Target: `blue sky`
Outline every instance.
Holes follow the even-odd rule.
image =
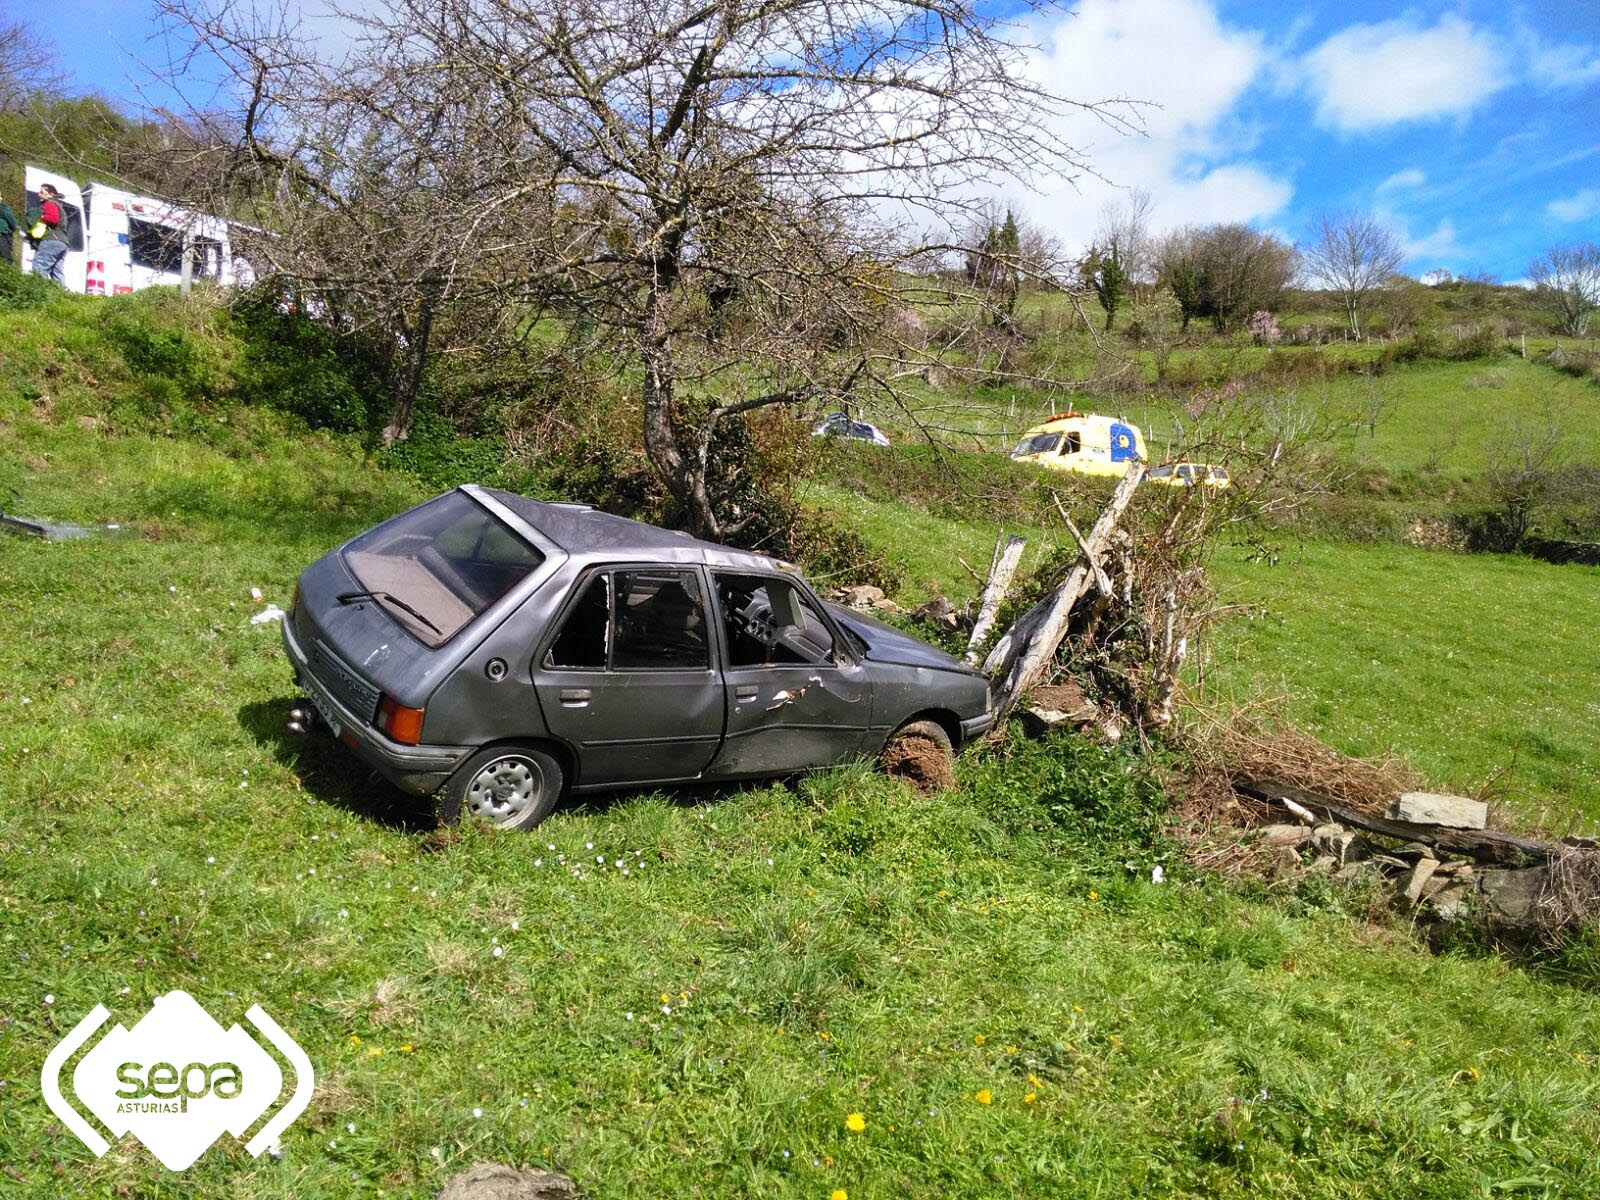
[[[1191,0],[1082,0],[1070,9],[1027,19],[1026,36],[1038,46],[1029,69],[1056,93],[1075,100],[1145,100],[1143,136],[1124,137],[1082,116],[1062,118],[1061,132],[1083,149],[1088,165],[1105,179],[1038,180],[1032,190],[1010,189],[1005,198],[1073,245],[1091,238],[1104,206],[1135,186],[1150,190],[1159,225],[1239,219],[1298,240],[1320,209],[1354,206],[1378,212],[1407,246],[1410,271],[1488,272],[1506,281],[1522,278],[1532,257],[1553,243],[1600,239],[1600,3],[1453,3],[1400,7],[1357,0],[1312,4]],[[77,83],[139,103],[141,63],[162,60],[149,10],[140,0],[55,0],[49,33]]]

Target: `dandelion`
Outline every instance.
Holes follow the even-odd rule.
[[[980,1089],[974,1095],[974,1100],[981,1105],[988,1105],[992,1104],[992,1095],[989,1089]]]
[[[854,1133],[859,1133],[863,1132],[866,1126],[865,1120],[862,1114],[858,1112],[853,1112],[847,1115],[845,1123],[848,1130]]]
[[[1091,902],[1098,901],[1099,895],[1097,891],[1091,890],[1089,894],[1089,898]]]
[[[848,1194],[846,1190],[842,1189],[836,1189],[831,1193],[830,1200],[848,1200]]]
[[[1113,1049],[1120,1050],[1123,1048],[1123,1041],[1116,1034],[1108,1035],[1108,1040]]]
[[[664,1004],[669,1003],[671,998],[668,993],[664,992],[660,994],[660,1002]]]
[[[986,1036],[980,1033],[980,1034],[975,1035],[975,1043],[980,1046],[984,1045],[986,1041]]]
[[[1029,1083],[1035,1088],[1043,1088],[1044,1085],[1041,1079],[1035,1074],[1030,1072],[1027,1077]]]
[[[818,1032],[819,1039],[823,1041],[829,1041],[831,1036],[829,1032],[824,1030]]]
[[[1023,1102],[1026,1104],[1033,1104],[1036,1100],[1036,1093],[1030,1092],[1024,1095]]]
[[[352,1034],[349,1038],[349,1045],[352,1047],[359,1047],[362,1043],[362,1039],[357,1035]]]
[[[400,1048],[401,1053],[410,1054],[415,1050],[413,1045],[409,1043],[405,1043]]]
[[[1006,1045],[1004,1049],[1006,1054],[1013,1055],[1018,1052],[1018,1047],[1014,1045]]]

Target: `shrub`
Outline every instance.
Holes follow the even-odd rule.
[[[296,414],[314,426],[349,432],[367,429],[375,415],[368,398],[387,394],[383,352],[377,345],[353,334],[338,335],[330,326],[282,303],[281,297],[269,287],[258,287],[242,292],[232,307],[233,325],[243,344],[243,355],[237,370],[237,395],[246,402],[264,404]]]

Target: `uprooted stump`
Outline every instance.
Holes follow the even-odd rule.
[[[954,787],[955,781],[949,750],[931,738],[918,736],[897,737],[885,748],[881,760],[885,773],[891,777],[908,781],[920,795],[931,795]]]
[[[574,1181],[561,1174],[539,1170],[521,1170],[499,1163],[479,1163],[452,1178],[440,1196],[440,1200],[581,1200],[581,1194]]]

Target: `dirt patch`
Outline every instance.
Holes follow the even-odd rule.
[[[579,1200],[580,1192],[571,1179],[556,1173],[539,1170],[520,1170],[501,1164],[484,1163],[477,1165],[453,1178],[442,1193],[441,1200]]]
[[[922,795],[931,795],[954,787],[955,783],[951,753],[931,738],[916,736],[902,736],[892,740],[884,751],[881,759],[884,772],[891,777],[907,781]]]

